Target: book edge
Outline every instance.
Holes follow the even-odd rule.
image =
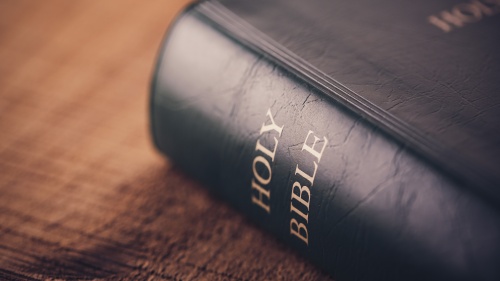
[[[170,35],[180,21],[184,16],[192,11],[199,4],[195,2],[194,3],[190,3],[185,6],[177,13],[164,34],[159,47],[156,54],[155,59],[155,63],[152,68],[152,72],[151,79],[149,85],[149,90],[148,105],[149,112],[148,116],[150,137],[153,144],[153,146],[156,150],[161,151],[160,143],[158,141],[156,130],[157,126],[155,123],[155,99],[157,92],[158,77],[162,64],[164,53],[165,48],[169,41]]]
[[[430,138],[409,124],[377,106],[315,67],[305,60],[249,24],[221,4],[217,0],[200,2],[195,8],[198,12],[219,30],[234,40],[265,57],[298,77],[345,107],[376,127],[386,134],[404,145],[428,161],[427,162],[459,182],[460,185],[471,187],[473,191],[478,190],[486,199],[500,202],[500,194],[493,192],[498,184],[496,178],[477,165],[467,165],[468,161],[455,152],[449,149],[444,145]]]

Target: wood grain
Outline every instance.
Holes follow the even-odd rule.
[[[183,0],[159,1],[31,1],[3,0],[0,6],[0,280],[116,280],[264,280],[330,280],[326,276],[269,235],[259,230],[239,214],[211,195],[199,184],[186,177],[152,148],[148,128],[148,88],[157,50],[167,26],[177,12],[187,3]]]

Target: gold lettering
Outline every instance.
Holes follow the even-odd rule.
[[[476,22],[480,20],[485,16],[491,16],[500,12],[500,0],[472,0],[468,3],[461,3],[454,6],[451,10],[451,12],[447,11],[442,11],[438,16],[432,15],[427,18],[428,22],[445,32],[450,32],[453,28],[453,26],[458,28],[463,26],[468,23]]]
[[[294,235],[300,239],[308,245],[308,233],[306,225],[305,225],[302,223],[298,223],[296,219],[292,218],[290,221],[290,234],[292,234]],[[303,234],[302,235],[301,230],[303,230]]]
[[[267,199],[268,203],[270,199],[270,191],[263,188],[252,179],[252,189],[256,190],[259,194],[258,198],[254,195],[252,195],[252,203],[253,203],[261,207],[268,213],[270,213],[270,208],[269,204],[264,203],[263,198],[264,195]]]
[[[306,220],[307,223],[308,221],[308,214],[304,214],[303,212],[298,209],[291,203],[290,206],[290,212],[293,212],[299,215]]]
[[[267,213],[271,213],[270,202],[271,191],[267,185],[271,182],[272,176],[272,170],[270,162],[262,155],[258,155],[253,160],[252,168],[253,176],[251,184],[251,189],[257,191],[258,195],[257,197],[254,191],[251,197],[251,202],[257,205],[264,209]],[[268,109],[266,114],[269,118],[271,122],[270,124],[263,123],[259,133],[261,136],[264,132],[277,131],[280,137],[284,126],[278,126],[275,122],[270,109]],[[275,136],[274,139],[275,143],[272,151],[267,148],[260,143],[260,139],[256,141],[255,151],[260,151],[267,157],[271,158],[271,162],[274,162],[278,144],[278,140]],[[257,167],[259,163],[261,167]]]
[[[295,174],[297,174],[301,175],[304,179],[308,180],[311,184],[312,187],[315,177],[318,166],[316,162],[312,162],[314,163],[314,171],[312,176],[311,176],[307,174],[299,168],[298,164],[297,163]]]
[[[317,144],[321,139],[313,134],[313,130],[309,130],[302,147],[301,151],[306,151],[317,159],[317,162],[313,160],[314,169],[312,175],[308,174],[301,169],[297,163],[294,175],[299,175],[310,183],[310,186],[302,185],[299,180],[294,182],[291,188],[290,211],[292,217],[295,216],[296,218],[291,218],[290,223],[290,234],[296,236],[308,245],[308,233],[307,226],[309,215],[309,210],[311,198],[311,189],[313,186],[318,166],[328,142],[327,138],[323,136],[323,144]],[[300,223],[297,220],[298,216],[306,222]],[[314,140],[310,140],[310,135],[313,135]],[[296,204],[301,204],[302,206],[298,205]]]
[[[309,211],[310,191],[310,189],[306,186],[301,186],[299,182],[295,182],[292,187],[292,189],[291,200],[295,199],[303,205],[306,206],[308,211]],[[290,211],[296,213],[306,220],[307,223],[308,221],[308,214],[303,213],[303,212],[296,208],[293,204],[293,202],[291,202],[290,207]],[[307,193],[307,201],[302,197],[304,192]],[[300,189],[298,195],[294,193],[296,188]]]
[[[279,136],[281,136],[282,130],[284,126],[284,125],[280,127],[276,124],[271,113],[270,109],[269,108],[265,116],[269,116],[270,120],[271,120],[271,124],[267,125],[264,123],[263,122],[260,132],[261,136],[262,134],[263,133],[272,130],[274,130],[279,133]]]
[[[474,22],[478,21],[482,18],[482,14],[480,9],[474,5],[466,3],[456,5],[453,9],[452,12],[456,17],[460,18],[462,22]]]
[[[309,136],[314,132],[310,130],[307,135],[306,139],[303,145],[302,150],[306,150],[307,151],[318,159],[318,163],[319,163],[325,148],[328,142],[328,141],[325,136],[324,138],[324,142],[322,147],[320,151],[315,150],[314,148],[316,144],[319,139],[317,136],[313,135],[314,137],[314,141],[312,145],[313,146],[308,146],[307,144],[309,137]]]
[[[258,180],[260,184],[265,185],[266,185],[271,181],[272,175],[272,171],[270,165],[270,164],[267,159],[266,159],[262,156],[258,155],[260,156],[255,157],[253,162],[253,166],[252,166],[254,177]],[[257,165],[257,163],[262,163],[267,169],[269,173],[269,176],[265,179],[259,174],[256,167]]]
[[[499,11],[500,13],[500,0],[475,0],[478,1],[480,5],[483,5],[489,8],[491,12],[489,13],[484,13],[487,15],[493,15],[498,13]]]
[[[449,24],[444,21],[441,20],[437,17],[433,15],[429,17],[428,18],[428,22],[434,25],[444,31],[444,32],[448,32],[452,30],[452,28]]]
[[[276,137],[274,137],[275,143],[274,149],[272,152],[268,149],[261,145],[259,140],[257,140],[256,146],[255,150],[257,151],[258,150],[262,152],[271,158],[272,162],[274,162],[274,159],[278,143],[278,141]]]
[[[486,15],[490,16],[494,14],[494,12],[492,8],[487,6],[486,4],[478,0],[475,0],[471,3],[474,5],[479,8],[481,12],[485,15]]]
[[[457,27],[462,27],[464,24],[460,18],[459,18],[447,11],[443,11],[442,13],[441,11],[441,18],[449,23],[454,25]]]
[[[306,206],[309,211],[309,207],[310,195],[311,195],[310,190],[307,186],[301,186],[299,182],[295,182],[292,187],[292,191],[291,198],[294,199],[295,199],[305,206]],[[307,194],[307,202],[304,198],[303,200],[303,193],[306,192]],[[298,195],[294,193],[296,188],[300,189],[299,190]]]

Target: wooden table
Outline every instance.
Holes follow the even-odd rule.
[[[157,50],[166,28],[173,17],[187,2],[182,0],[158,1],[67,1],[34,1],[4,0],[0,3],[0,280],[62,279],[66,280],[99,279],[142,280],[151,279],[186,280],[330,280],[327,276],[213,196],[197,183],[189,179],[153,149],[148,132],[148,88]]]

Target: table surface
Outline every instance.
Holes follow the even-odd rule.
[[[81,0],[34,1],[4,0],[0,3],[0,280],[60,279],[65,280],[97,279],[238,280],[330,280],[326,275],[212,195],[202,186],[190,179],[153,149],[148,133],[148,88],[157,50],[167,26],[177,12],[186,4],[186,0],[152,1],[118,1]]]

